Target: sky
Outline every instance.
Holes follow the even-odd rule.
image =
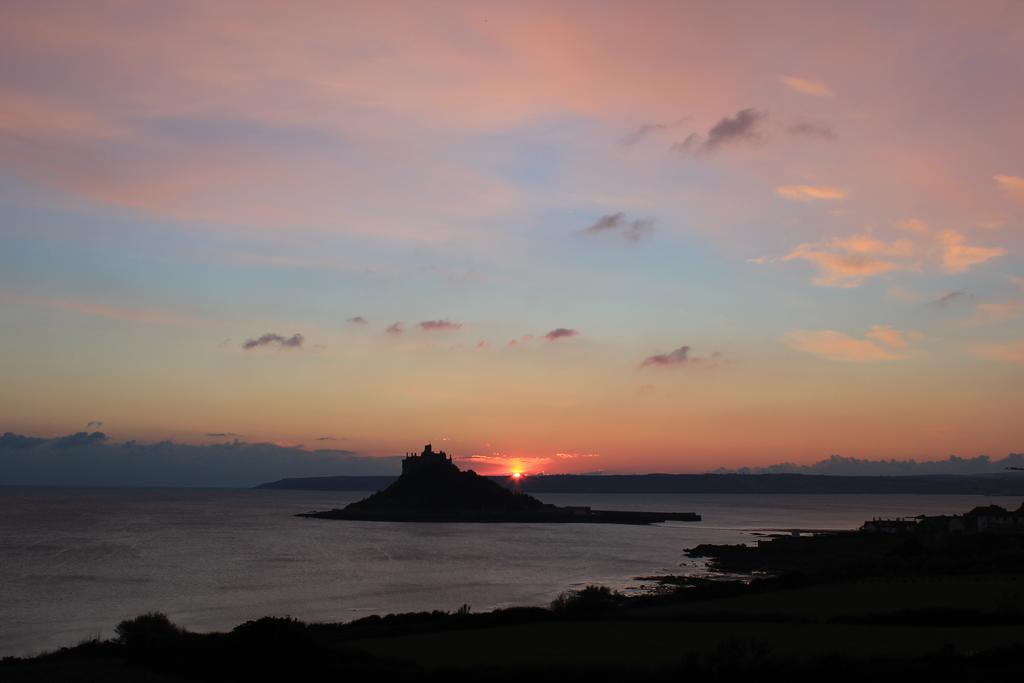
[[[236,2],[11,2],[0,11],[0,431],[46,439],[100,431],[110,443],[270,444],[303,452],[329,448],[357,458],[417,452],[428,440],[482,472],[686,472],[819,461],[833,454],[864,459],[1003,456],[1024,446],[1024,14],[1020,2],[434,2],[430,3]]]

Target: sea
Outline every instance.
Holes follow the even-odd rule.
[[[364,522],[302,518],[295,513],[339,507],[366,496],[366,492],[320,492],[263,490],[0,487],[0,656],[25,656],[112,635],[119,621],[152,611],[165,612],[174,623],[196,631],[227,630],[247,620],[272,615],[324,622],[348,621],[372,614],[468,608],[479,612],[501,607],[547,605],[562,592],[598,583],[629,593],[654,589],[653,576],[704,574],[707,566],[685,556],[684,549],[703,543],[751,543],[769,533],[856,528],[867,519],[964,512],[977,505],[1020,506],[1020,498],[955,495],[548,494],[537,496],[549,503],[607,509],[698,512],[702,523],[672,522],[648,526],[581,524],[452,524]]]

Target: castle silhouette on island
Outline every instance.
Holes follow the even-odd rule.
[[[436,468],[445,468],[459,470],[452,460],[444,451],[436,452],[432,450],[432,445],[428,443],[425,446],[421,454],[417,456],[413,453],[407,453],[402,462],[402,474],[404,475],[419,472],[425,469]]]
[[[462,471],[444,451],[436,452],[428,443],[419,455],[407,453],[402,462],[402,475],[386,488],[341,509],[304,513],[299,516],[330,519],[401,522],[461,522],[586,523],[648,524],[667,521],[700,521],[700,516],[690,512],[666,513],[659,512],[594,510],[583,506],[561,507],[546,503],[518,490],[512,490],[470,470]]]

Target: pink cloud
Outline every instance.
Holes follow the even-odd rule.
[[[418,327],[424,331],[448,331],[461,329],[462,324],[445,319],[441,320],[428,320],[419,322]]]

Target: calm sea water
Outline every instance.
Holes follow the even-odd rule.
[[[195,630],[228,629],[248,619],[269,615],[288,615],[309,621],[347,621],[367,614],[436,609],[453,610],[466,603],[476,611],[509,605],[545,605],[561,592],[595,582],[627,590],[640,589],[639,576],[692,573],[703,568],[682,556],[683,549],[703,542],[750,542],[760,530],[854,528],[870,517],[963,512],[980,503],[1019,507],[1020,499],[972,496],[818,495],[624,495],[548,494],[545,502],[598,508],[699,512],[705,521],[647,526],[567,524],[409,524],[319,520],[294,517],[294,513],[339,506],[363,497],[365,493],[174,489],[80,489],[0,488],[0,656],[30,654],[111,633],[118,621],[152,610],[165,611],[174,622]]]

